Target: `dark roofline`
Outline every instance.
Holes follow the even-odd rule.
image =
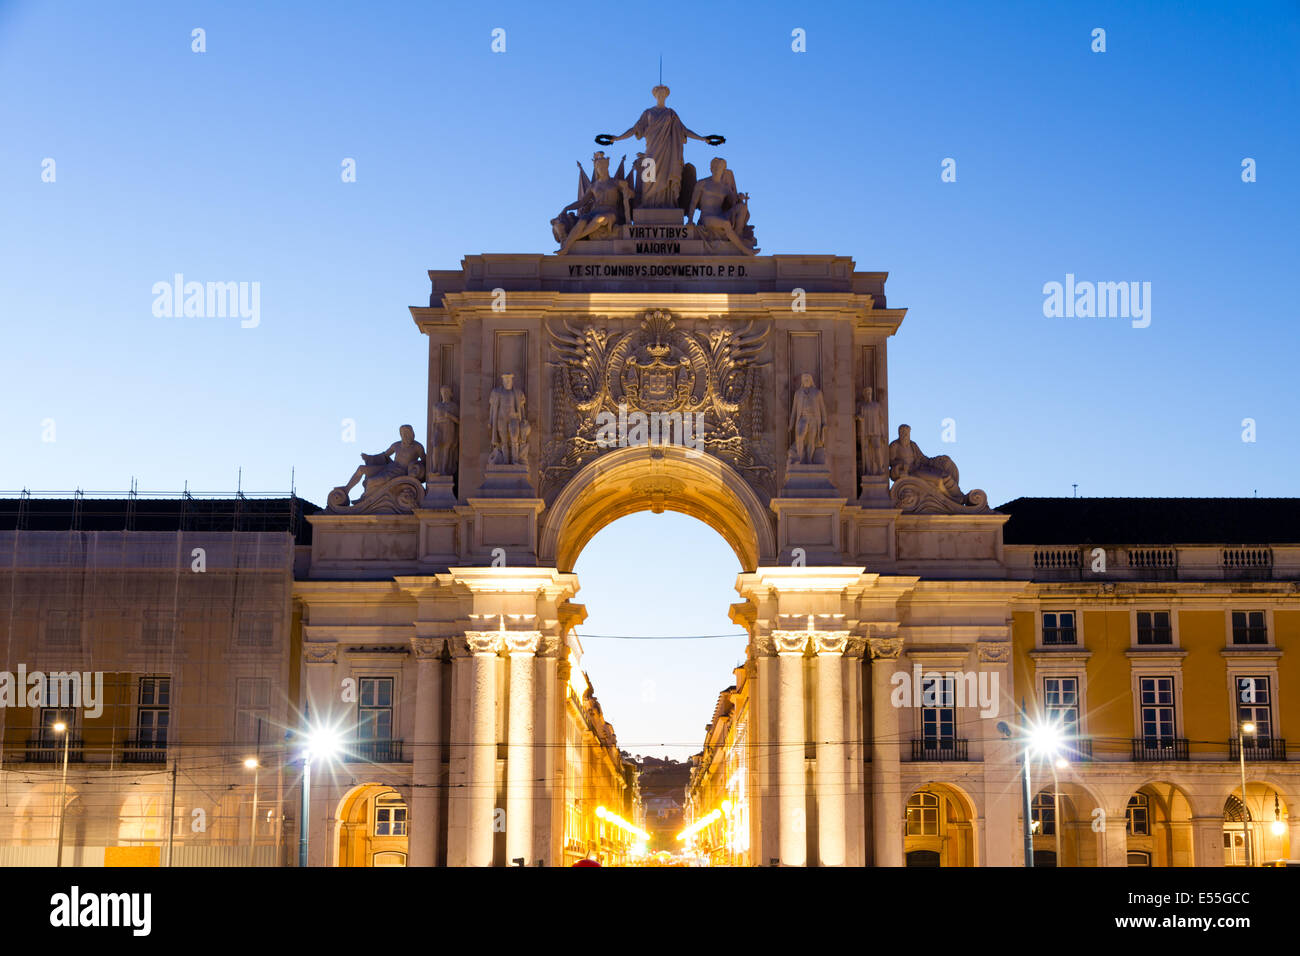
[[[1062,497],[1019,497],[995,509],[1011,516],[1004,527],[1004,543],[1015,545],[1273,545],[1300,544],[1300,498]]]
[[[318,505],[295,495],[255,495],[235,493],[226,495],[142,494],[113,497],[90,497],[83,493],[65,497],[39,493],[0,498],[0,530],[59,531],[112,531],[291,532],[297,545],[311,544],[311,525],[305,518],[322,510]]]

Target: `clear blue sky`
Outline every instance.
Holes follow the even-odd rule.
[[[721,132],[764,253],[847,253],[861,269],[890,271],[889,302],[911,310],[890,351],[890,408],[928,454],[949,454],[994,503],[1029,494],[1169,495],[1300,494],[1295,369],[1300,14],[1295,3],[905,4],[653,4],[653,17],[635,5],[548,4],[95,3],[0,2],[0,399],[0,488],[123,490],[134,475],[144,490],[231,490],[242,465],[245,490],[285,490],[296,467],[298,492],[318,502],[353,470],[358,451],[385,448],[405,420],[423,428],[427,352],[406,307],[428,301],[427,269],[456,267],[463,253],[552,250],[548,219],[573,196],[576,159],[589,159],[595,132],[626,129],[647,104],[662,52],[671,105],[700,133]],[[737,570],[719,538],[685,518],[626,518],[601,534],[581,561],[592,633],[714,633],[731,630],[716,583]],[[588,641],[588,667],[624,742],[697,740],[738,652],[691,650],[691,666],[668,666],[663,645]],[[1124,319],[1044,319],[1042,286],[1069,273],[1080,279],[1152,283],[1152,325],[1136,330]],[[154,318],[152,286],[178,273],[195,280],[260,282],[261,322],[248,330],[235,319]],[[647,535],[675,543],[661,558],[685,567],[671,615],[646,617],[663,599],[640,585],[661,571],[640,560]],[[595,588],[597,550],[623,562]],[[940,422],[956,419],[957,443],[940,444]],[[957,160],[957,183],[939,181],[943,158]],[[1242,158],[1257,160],[1258,182],[1241,182]],[[807,53],[790,51],[792,29],[807,30]],[[357,444],[341,442],[342,419],[356,419]],[[207,53],[190,52],[193,28],[206,30]],[[1093,28],[1106,29],[1107,52],[1090,52]],[[1256,419],[1258,441],[1241,442],[1241,420]],[[642,701],[644,679],[675,691]],[[356,159],[357,183],[340,182],[341,162]],[[490,52],[494,27],[506,29],[506,53]],[[55,159],[56,182],[41,182],[43,159]]]

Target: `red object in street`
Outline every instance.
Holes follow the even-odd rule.
[[[571,867],[599,867],[602,865],[596,860],[588,858],[584,858],[575,862]]]

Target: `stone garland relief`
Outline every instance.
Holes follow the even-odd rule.
[[[645,311],[639,328],[615,332],[597,321],[579,325],[567,320],[548,326],[553,348],[552,428],[542,451],[541,478],[543,498],[548,498],[577,470],[607,450],[597,439],[597,415],[641,412],[647,415],[678,416],[702,425],[702,437],[692,436],[702,450],[729,463],[754,487],[770,497],[775,491],[775,464],[764,440],[763,371],[769,363],[756,361],[766,342],[769,326],[752,322],[728,326],[716,321],[691,330],[679,328],[669,311]]]

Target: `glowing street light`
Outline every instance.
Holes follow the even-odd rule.
[[[62,734],[64,738],[62,776],[59,821],[58,827],[56,867],[62,867],[62,859],[66,810],[67,775],[69,754],[69,746],[71,733],[68,724],[63,721],[56,721],[51,728],[56,734]]]
[[[256,757],[248,757],[243,762],[244,767],[254,772],[252,808],[250,823],[249,862],[250,867],[255,866],[255,853],[259,787],[260,763]]]
[[[305,744],[303,753],[304,763],[300,836],[299,843],[299,867],[308,866],[308,842],[310,811],[310,792],[311,764],[314,759],[331,760],[343,749],[342,736],[336,728],[317,725],[309,729],[304,736]]]
[[[1256,725],[1250,721],[1246,721],[1239,724],[1239,750],[1241,781],[1241,799],[1244,831],[1246,846],[1246,863],[1248,867],[1253,865],[1253,855],[1252,838],[1250,826],[1250,816],[1247,803],[1247,797],[1244,735],[1256,733]]]

